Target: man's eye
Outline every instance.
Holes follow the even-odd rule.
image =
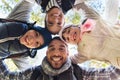
[[[54,51],[56,49],[54,48],[50,48],[49,51]]]

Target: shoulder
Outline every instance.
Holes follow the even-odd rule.
[[[73,68],[75,72],[79,72],[82,73],[82,69],[79,65],[75,64],[72,64]]]
[[[75,64],[72,64],[73,68],[73,70],[74,74],[77,79],[78,80],[82,79],[83,77],[82,73],[82,69],[79,65]]]
[[[31,76],[31,80],[35,80],[41,76],[41,66],[37,66],[37,68],[36,66]]]

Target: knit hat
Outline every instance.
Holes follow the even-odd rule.
[[[38,26],[33,26],[35,27],[30,28],[40,33],[42,36],[44,40],[44,44],[41,46],[37,48],[33,48],[36,49],[41,49],[48,45],[51,40],[52,40],[52,36],[50,32],[46,29]]]

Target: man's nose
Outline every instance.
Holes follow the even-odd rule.
[[[59,50],[55,50],[55,54],[56,56],[60,55],[60,51]]]

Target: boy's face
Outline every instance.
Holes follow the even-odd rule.
[[[34,30],[30,30],[26,32],[20,39],[20,43],[24,45],[29,48],[37,48],[44,44],[44,40],[41,34],[38,32]]]
[[[62,33],[62,37],[64,40],[65,41],[68,43],[73,44],[77,44],[80,40],[80,28],[78,27],[67,27],[69,28],[65,28]]]
[[[45,21],[46,19],[47,28],[49,31],[55,34],[56,34],[60,31],[63,26],[65,22],[64,14],[61,9],[57,8],[52,8],[46,15],[46,17]]]
[[[49,44],[47,52],[47,59],[53,68],[57,69],[61,67],[66,61],[68,57],[68,49],[67,45],[63,42],[59,40],[54,40]]]

